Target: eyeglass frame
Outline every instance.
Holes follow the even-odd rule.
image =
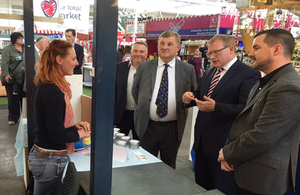
[[[207,52],[206,55],[209,59],[212,54],[215,56],[216,56],[223,50],[231,46],[225,46],[227,47],[221,48],[221,49],[210,52]]]

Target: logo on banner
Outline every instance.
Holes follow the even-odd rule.
[[[52,17],[55,13],[57,9],[57,4],[55,0],[52,0],[48,1],[44,1],[41,3],[41,7],[46,17]]]
[[[185,22],[185,21],[183,18],[181,21],[180,19],[180,23],[179,21],[175,26],[173,25],[175,24],[171,23],[168,25],[172,28],[169,30],[173,31],[178,32],[184,24]]]
[[[218,20],[217,16],[212,16],[210,19],[210,28],[214,28],[218,26],[217,25]]]

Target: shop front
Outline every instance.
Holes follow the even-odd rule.
[[[181,35],[182,44],[183,48],[183,52],[181,58],[186,61],[193,53],[196,48],[199,48],[205,44],[205,42],[217,34],[224,34],[232,32],[234,24],[234,17],[228,15],[216,14],[213,15],[192,16],[173,18],[163,18],[155,19],[147,21],[146,35],[145,37],[147,41],[149,49],[149,54],[157,53],[157,42],[159,35],[163,32],[167,30],[171,30],[177,32]]]

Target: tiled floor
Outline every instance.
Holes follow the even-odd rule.
[[[16,151],[14,147],[16,133],[18,128],[18,124],[13,126],[9,126],[7,121],[8,111],[7,109],[0,109],[0,125],[1,123],[0,132],[0,194],[7,195],[25,195],[25,189],[22,175],[21,177],[16,176],[16,172],[14,162],[14,156],[16,155]],[[3,108],[3,106],[0,107]]]
[[[0,105],[0,125],[1,123],[0,132],[0,191],[0,195],[21,195],[25,194],[25,189],[23,180],[23,176],[16,176],[16,172],[14,164],[14,156],[16,155],[16,151],[14,147],[15,142],[15,138],[18,128],[18,124],[11,126],[8,125],[7,117],[8,113],[7,106]],[[183,138],[181,146],[178,153],[177,164],[177,170],[183,175],[194,181],[194,175],[192,169],[192,162],[188,160],[189,150],[190,132],[185,132]]]

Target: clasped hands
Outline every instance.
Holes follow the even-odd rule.
[[[196,102],[197,106],[198,109],[203,112],[210,112],[214,111],[215,107],[215,101],[213,99],[206,96],[203,97],[205,101],[197,100],[199,99],[195,98],[192,92],[185,92],[182,99],[183,103],[188,104],[193,100]]]
[[[218,160],[219,163],[221,163],[221,168],[224,172],[225,171],[229,172],[234,170],[233,166],[228,164],[229,163],[225,160],[223,152],[223,151],[222,147],[219,152],[219,156],[217,160]]]
[[[88,137],[91,132],[90,124],[88,122],[84,122],[82,121],[76,124],[75,125],[78,130],[79,137],[81,138],[85,137]]]

